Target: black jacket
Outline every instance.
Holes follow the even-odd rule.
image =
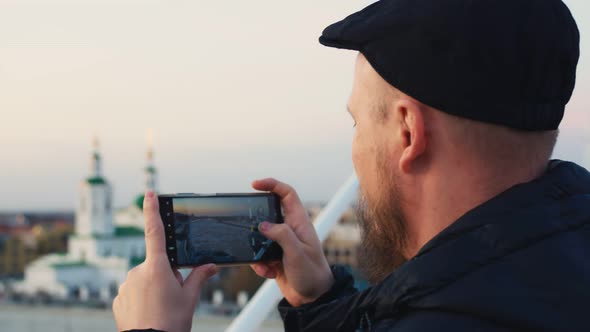
[[[529,183],[517,185],[467,213],[425,245],[414,258],[403,265],[379,284],[363,292],[356,292],[352,287],[352,278],[340,269],[335,269],[336,285],[314,303],[293,309],[284,299],[278,306],[287,331],[560,331],[590,331],[590,172],[570,162],[552,161],[545,175]]]

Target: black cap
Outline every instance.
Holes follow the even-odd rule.
[[[576,69],[579,56],[579,31],[569,10],[561,0],[382,0],[326,28],[320,38],[320,43],[327,46],[360,51],[374,68],[388,83],[412,97],[428,105],[450,114],[479,121],[532,131],[557,129],[574,88]]]

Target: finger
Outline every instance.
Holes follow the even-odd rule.
[[[200,293],[201,288],[202,288],[207,280],[211,277],[217,273],[217,267],[213,264],[208,264],[194,268],[191,272],[187,277],[184,282],[183,288],[186,290],[189,295],[193,297],[193,302],[197,303],[196,302]]]
[[[119,296],[116,296],[113,300],[112,306],[112,310],[115,316],[116,316],[118,312],[119,302]]]
[[[124,282],[120,285],[119,285],[118,289],[117,294],[119,294],[123,293],[125,282]]]
[[[183,278],[181,274],[178,270],[174,270],[174,274],[178,281],[181,286],[183,285]]]
[[[254,272],[259,276],[268,279],[272,279],[276,278],[277,274],[276,270],[271,267],[266,265],[267,264],[260,263],[256,263],[258,264],[252,264],[250,265]]]
[[[289,225],[285,224],[277,224],[266,222],[262,222],[259,226],[259,231],[269,239],[274,241],[278,243],[281,247],[285,253],[289,253],[291,255],[298,255],[301,249],[301,241],[297,237]]]
[[[257,190],[264,191],[269,191],[277,194],[280,198],[286,214],[300,207],[303,208],[302,204],[298,195],[294,189],[287,184],[277,180],[273,178],[267,178],[265,179],[257,180],[252,183],[252,187]]]
[[[153,191],[148,191],[145,195],[143,205],[143,210],[145,222],[146,259],[146,260],[153,256],[162,255],[166,255],[165,246],[165,236],[163,224],[159,211],[159,207],[158,200]]]
[[[119,296],[118,296],[114,298],[112,305],[112,311],[117,325],[118,331],[121,331],[121,329],[119,325],[119,315],[120,301]]]

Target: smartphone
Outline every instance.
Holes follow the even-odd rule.
[[[189,267],[212,263],[223,265],[233,265],[275,260],[280,260],[282,256],[282,248],[276,243],[268,239],[258,231],[258,225],[262,222],[283,223],[283,217],[279,197],[272,193],[241,193],[237,194],[175,194],[159,195],[160,212],[164,226],[166,237],[166,247],[169,260],[173,267]]]

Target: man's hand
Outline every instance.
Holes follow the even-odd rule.
[[[128,272],[126,281],[120,286],[118,295],[113,301],[113,310],[118,330],[123,331],[134,329],[153,329],[171,332],[185,332],[191,329],[193,314],[198,301],[201,289],[207,279],[216,273],[216,267],[211,264],[195,268],[183,282],[180,272],[172,270],[165,249],[165,236],[163,224],[159,212],[158,201],[153,192],[146,192],[144,202],[145,235],[146,245],[146,261]]]
[[[283,258],[281,262],[258,263],[251,266],[259,276],[275,279],[282,293],[290,304],[296,307],[314,301],[330,289],[334,281],[330,268],[324,255],[321,244],[307,213],[294,189],[288,185],[273,179],[256,180],[252,185],[254,189],[273,192],[280,196],[285,218],[285,224],[261,223],[259,229],[266,237],[277,242],[283,248]]]

